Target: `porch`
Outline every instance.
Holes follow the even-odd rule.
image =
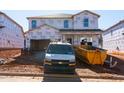
[[[81,41],[84,39],[88,40],[86,41],[88,42],[92,42],[92,45],[98,47],[102,47],[102,35],[101,37],[102,31],[100,30],[95,31],[97,30],[60,30],[61,36],[62,34],[62,39],[63,41],[67,41],[73,45],[80,45]]]

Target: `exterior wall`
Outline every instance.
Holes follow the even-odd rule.
[[[103,42],[99,42],[100,36],[101,35],[96,35],[92,36],[92,42],[93,46],[98,47],[102,48],[101,47],[101,43]]]
[[[83,12],[79,14],[73,15],[72,18],[59,18],[61,19],[57,18],[56,19],[54,18],[43,18],[45,19],[41,18],[33,17],[28,19],[29,23],[29,30],[32,30],[32,20],[36,20],[37,24],[37,27],[39,27],[45,24],[49,25],[58,29],[94,29],[98,29],[98,18],[100,17],[92,13],[86,11],[84,12]],[[87,37],[88,40],[92,39],[93,45],[94,46],[98,47],[100,46],[99,41],[99,39],[102,37],[98,36],[101,34],[97,35],[95,33],[94,31],[92,35],[93,35],[91,38],[91,33],[89,36],[84,34],[79,33],[77,36],[75,31],[75,35],[70,34],[68,35],[67,36],[67,31],[65,34],[61,34],[61,31],[60,33],[60,37],[62,41],[63,39],[63,41],[71,38],[72,40],[72,44],[77,45],[81,44],[80,43],[80,40],[82,36],[85,37]],[[46,37],[50,38],[49,35],[48,33],[47,35],[47,29],[43,27],[39,28],[41,29],[37,29],[37,28],[32,31],[28,33],[28,37],[26,33],[26,35],[29,40],[26,39],[26,45],[27,43],[26,47],[30,47],[30,39],[46,39]],[[83,22],[84,18],[88,18],[89,22],[89,26],[88,27],[84,27]],[[68,20],[69,22],[69,26],[68,28],[64,28],[64,20]],[[51,32],[55,32],[51,30],[55,30],[56,29],[49,28],[50,33]],[[41,32],[44,35],[39,35],[41,34],[37,35],[39,34],[36,34]],[[54,37],[59,36],[55,34],[54,34],[53,33]],[[32,32],[32,34],[34,35],[30,36]],[[58,31],[59,34],[59,30]],[[37,31],[34,31],[35,30]]]
[[[59,29],[64,29],[64,20],[68,20],[69,21],[69,25],[68,29],[72,29],[73,28],[72,25],[72,19],[66,19],[68,18],[64,19],[29,19],[29,30],[32,29],[32,23],[31,25],[32,20],[36,20],[37,22],[37,27],[38,27],[45,24],[55,27]]]
[[[35,29],[25,34],[26,44],[26,48],[30,48],[30,40],[32,39],[36,40],[40,40],[43,39],[41,40],[46,39],[51,39],[49,40],[54,41],[60,39],[61,39],[61,35],[60,35],[58,30],[45,25],[39,28],[40,29]]]
[[[42,26],[40,25],[46,24],[50,25],[59,29],[65,29],[64,27],[64,20],[68,20],[69,22],[69,27],[67,28],[66,29],[98,29],[98,16],[92,14],[88,12],[83,12],[83,13],[75,15],[71,18],[62,18],[64,19],[60,18],[61,19],[57,18],[57,19],[52,18],[54,19],[50,18],[51,19],[47,18],[43,19],[44,18],[33,19],[35,18],[30,18],[28,19],[29,23],[29,30],[32,29],[32,22],[31,24],[32,20],[36,20],[37,22],[37,27]],[[89,20],[89,27],[84,27],[83,24],[83,20],[84,18],[88,18]]]
[[[110,51],[118,50],[119,47],[119,50],[124,52],[124,33],[123,35],[124,31],[124,23],[123,23],[121,24],[120,24],[110,29],[103,33],[103,48],[104,48]]]
[[[24,46],[24,38],[22,30],[22,28],[16,24],[11,20],[9,18],[2,14],[0,14],[0,24],[1,24],[6,27],[2,28],[0,28],[0,48],[23,48]]]
[[[85,12],[78,15],[75,15],[73,19],[74,25],[74,29],[98,29],[98,17],[95,15]],[[83,20],[84,18],[88,18],[89,20],[89,27],[84,27],[83,24]]]

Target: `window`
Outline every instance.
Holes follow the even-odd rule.
[[[36,28],[37,23],[36,20],[32,20],[32,28]]]
[[[68,20],[64,20],[64,28],[68,28],[69,27]]]
[[[89,20],[90,19],[86,18],[83,20],[83,25],[84,27],[88,27],[89,25]]]
[[[70,55],[74,54],[73,48],[69,45],[62,45],[56,44],[53,44],[49,45],[47,52],[47,53],[54,54],[63,54]],[[63,50],[64,50],[64,51],[63,52]]]

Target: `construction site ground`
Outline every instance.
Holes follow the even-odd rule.
[[[7,82],[34,82],[32,81],[37,82],[37,81],[40,82],[107,82],[105,81],[109,82],[124,81],[124,60],[120,59],[116,57],[114,57],[114,60],[117,60],[118,62],[117,66],[113,68],[110,69],[109,66],[105,65],[104,66],[94,65],[89,65],[79,60],[77,60],[77,65],[76,69],[75,74],[62,74],[56,73],[44,74],[43,72],[43,68],[44,52],[35,52],[24,55],[22,55],[20,56],[15,58],[11,58],[10,62],[6,64],[2,65],[0,65],[0,81]],[[110,56],[113,56],[111,55],[106,58],[109,60]]]

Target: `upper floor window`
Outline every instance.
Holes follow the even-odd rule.
[[[36,20],[32,20],[32,28],[36,28],[37,23]]]
[[[84,28],[85,27],[89,27],[89,19],[88,18],[84,18],[83,23]]]
[[[68,28],[69,26],[69,21],[68,20],[64,20],[64,28]]]

